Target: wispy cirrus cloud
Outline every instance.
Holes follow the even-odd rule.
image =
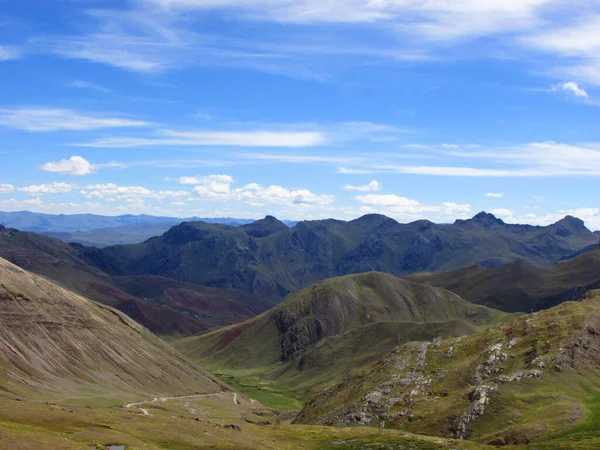
[[[285,124],[225,123],[218,129],[192,130],[159,129],[146,136],[133,137],[129,136],[108,137],[93,141],[75,144],[82,147],[115,148],[125,148],[167,146],[216,146],[297,148],[322,146],[328,144],[338,144],[363,140],[368,141],[383,135],[393,135],[405,133],[404,129],[395,126],[363,121],[332,124]],[[248,159],[269,160],[284,162],[327,162],[338,163],[349,162],[348,158],[317,155],[299,155],[267,153],[249,153],[242,156]]]
[[[559,0],[457,0],[450,2],[439,0],[424,2],[420,0],[347,1],[289,0],[136,0],[131,8],[116,10],[90,10],[80,18],[90,31],[81,35],[51,36],[37,40],[37,45],[60,56],[85,60],[137,72],[150,73],[201,65],[210,66],[236,67],[304,78],[327,79],[332,72],[371,62],[405,63],[465,57],[460,49],[466,43],[482,38],[488,38],[488,45],[504,52],[509,48],[538,48],[520,39],[539,31],[556,28],[557,11],[571,18],[573,9]],[[201,21],[211,19],[215,13],[238,25],[235,33],[206,32]],[[253,22],[261,22],[261,36],[245,31],[254,29]],[[348,33],[348,26],[354,26],[359,33]]]
[[[466,150],[459,149],[455,150],[442,147],[438,154],[441,159],[449,160],[452,164],[435,166],[425,165],[405,165],[382,163],[375,161],[367,168],[379,172],[390,172],[403,174],[453,177],[549,177],[572,176],[600,176],[600,143],[591,143],[575,145],[549,141],[504,147],[471,147]],[[457,162],[469,161],[470,165],[457,165]]]
[[[308,147],[319,146],[325,142],[325,135],[319,132],[288,132],[255,130],[251,131],[190,131],[160,130],[152,137],[111,137],[84,143],[74,144],[81,147],[118,148],[152,147],[161,146],[226,146],[249,147]]]
[[[126,118],[112,117],[105,117],[101,114],[90,114],[82,113],[68,109],[47,108],[39,107],[21,107],[17,108],[0,108],[0,126],[21,130],[33,132],[65,131],[82,131],[116,128],[146,127],[150,125],[148,122]]]

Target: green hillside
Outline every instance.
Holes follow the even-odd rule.
[[[249,377],[271,382],[308,396],[352,371],[373,361],[397,345],[414,340],[428,340],[440,336],[460,336],[506,319],[509,315],[484,307],[471,304],[445,290],[410,282],[383,273],[367,273],[326,280],[292,295],[281,304],[266,313],[243,323],[177,342],[176,347],[190,359],[217,373],[228,373],[238,377]]]
[[[600,384],[600,293],[594,291],[586,300],[579,303],[566,303],[549,310],[522,317],[467,337],[430,342],[410,343],[397,348],[376,363],[319,394],[298,416],[296,423],[341,426],[367,426],[397,429],[432,435],[473,439],[480,442],[501,445],[512,444],[519,445],[540,441],[544,446],[539,448],[564,448],[564,441],[575,440],[581,445],[571,444],[573,448],[593,448],[600,443],[600,431],[597,426]]]

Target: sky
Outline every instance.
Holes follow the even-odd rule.
[[[600,229],[600,206],[596,195],[600,169],[600,0],[0,0],[0,210],[55,213],[142,214],[177,216],[260,218],[267,214],[290,220],[333,218],[348,220],[369,213],[383,213],[402,222],[424,219],[447,223],[485,210],[511,223],[549,224],[569,214],[582,218],[590,229]]]

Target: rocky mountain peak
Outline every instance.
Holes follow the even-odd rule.
[[[556,223],[555,225],[558,225],[566,227],[572,229],[585,229],[585,223],[581,219],[568,215],[567,216]]]

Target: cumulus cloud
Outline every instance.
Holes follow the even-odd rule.
[[[572,94],[577,97],[587,98],[589,97],[588,93],[575,82],[571,81],[567,81],[560,83],[556,84],[551,87],[551,92],[564,92]]]
[[[351,191],[368,192],[376,192],[380,190],[381,186],[379,182],[375,180],[374,180],[369,183],[370,184],[364,185],[355,186],[353,185],[346,185],[342,188],[345,190]]]
[[[335,201],[335,197],[331,195],[321,194],[316,194],[306,189],[289,189],[279,186],[273,185],[266,187],[256,183],[252,183],[233,191],[233,198],[241,200],[255,206],[260,206],[264,204],[269,204],[305,206],[323,206],[331,204]]]
[[[149,125],[149,123],[142,121],[124,118],[104,117],[97,115],[92,116],[80,113],[67,109],[60,109],[31,107],[29,108],[0,109],[0,126],[34,132],[60,131],[62,130],[77,131],[131,127],[144,127]]]
[[[502,198],[504,195],[504,193],[496,193],[488,192],[486,195],[486,197],[493,198]]]
[[[504,220],[505,221],[514,223],[515,221],[515,213],[513,210],[504,208],[497,208],[499,209],[495,209],[491,210],[491,213],[496,216]]]
[[[68,193],[72,191],[77,186],[71,183],[59,182],[53,182],[55,183],[36,185],[32,185],[19,188],[18,191],[26,193],[33,196],[40,196],[46,194],[59,194]]]
[[[95,166],[85,159],[79,156],[73,156],[70,158],[61,160],[57,162],[48,162],[42,165],[42,170],[49,172],[53,172],[63,174],[77,176],[81,176],[90,174],[96,172],[96,166]]]
[[[446,202],[436,205],[425,205],[416,200],[403,197],[393,194],[368,194],[355,197],[357,201],[364,205],[363,212],[371,212],[384,214],[402,220],[416,220],[428,217],[437,220],[444,220],[460,218],[467,218],[471,213],[471,206],[468,204],[460,204],[452,202]]]
[[[226,175],[210,175],[206,176],[187,176],[181,177],[177,179],[180,184],[195,185],[220,184],[226,184],[231,185],[234,181],[233,177]]]
[[[129,202],[141,202],[144,198],[160,200],[176,198],[182,198],[189,197],[190,193],[186,191],[173,191],[169,190],[163,191],[155,191],[139,186],[122,186],[112,183],[105,184],[87,185],[79,192],[84,198],[110,201],[121,200],[125,200]]]
[[[0,184],[0,194],[4,194],[11,193],[15,191],[15,187],[13,185],[9,184]]]
[[[234,178],[228,175],[210,175],[206,176],[182,177],[177,180],[183,184],[192,184],[196,185],[193,190],[198,199],[214,201],[241,201],[254,206],[261,206],[266,204],[289,205],[294,205],[298,206],[309,205],[323,206],[335,202],[335,196],[323,194],[316,194],[306,189],[288,189],[282,186],[272,185],[266,187],[258,183],[251,183],[239,188],[233,188]]]

